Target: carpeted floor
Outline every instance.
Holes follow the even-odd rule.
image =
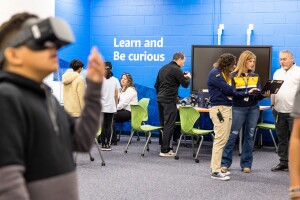
[[[91,162],[89,158],[88,154],[79,154],[77,164],[77,169],[79,184],[80,199],[85,200],[108,200],[113,199],[124,200],[156,199],[169,200],[195,200],[217,200],[221,199],[240,200],[275,200],[288,199],[287,192],[289,185],[289,181],[288,172],[271,172],[270,169],[278,164],[278,157],[273,147],[267,147],[254,151],[254,160],[251,173],[247,174],[240,172],[238,150],[236,147],[234,154],[234,162],[230,169],[231,173],[231,181],[226,181],[214,180],[210,178],[210,165],[212,142],[203,143],[199,157],[200,162],[195,164],[192,154],[192,150],[190,146],[186,147],[182,146],[179,151],[179,161],[172,158],[163,158],[158,156],[160,147],[156,138],[152,139],[152,144],[150,144],[150,151],[145,153],[144,157],[140,156],[145,140],[136,141],[136,137],[129,147],[127,155],[123,152],[128,139],[128,136],[123,136],[117,146],[113,146],[113,150],[108,152],[102,152],[107,166],[101,166],[101,161],[96,147],[93,147],[91,152],[96,161]]]

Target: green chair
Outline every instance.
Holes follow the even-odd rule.
[[[135,105],[131,105],[131,121],[132,129],[130,137],[126,147],[124,153],[127,153],[128,148],[133,136],[135,132],[145,132],[146,142],[142,152],[141,156],[144,156],[145,152],[145,150],[149,151],[149,141],[151,137],[151,132],[153,131],[157,131],[157,130],[161,131],[162,127],[158,126],[146,125],[142,124],[144,120],[147,116],[148,115],[147,111],[144,107],[139,104]]]
[[[268,129],[274,144],[276,151],[276,152],[278,151],[278,147],[275,140],[273,135],[272,130],[276,130],[275,125],[276,124],[264,123],[258,123],[255,129],[254,140],[255,143],[258,129]],[[262,134],[261,132],[260,142],[260,146],[262,146]]]
[[[150,99],[151,98],[143,98],[141,99],[140,99],[139,103],[138,101],[139,105],[140,105],[146,109],[147,113],[147,114],[143,120],[144,125],[147,120],[148,122],[148,107]],[[125,123],[124,121],[122,124],[121,122],[119,133],[118,141],[120,141],[121,133],[122,133],[123,123]],[[138,132],[137,135],[137,141],[140,141],[140,138]]]
[[[196,128],[194,128],[194,126],[196,122],[200,117],[200,113],[193,107],[189,106],[183,106],[179,107],[180,122],[181,128],[181,133],[180,137],[175,154],[175,159],[178,160],[179,158],[177,154],[179,149],[182,138],[182,136],[188,135],[192,136],[192,143],[193,155],[195,158],[195,163],[199,163],[198,155],[203,141],[203,135],[211,134],[213,137],[213,130],[204,130]],[[194,147],[194,143],[193,139],[194,137],[201,138],[201,140],[196,154],[195,155]]]

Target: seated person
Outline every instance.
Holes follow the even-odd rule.
[[[133,82],[132,76],[128,73],[123,73],[120,81],[121,83],[121,88],[119,94],[119,100],[117,106],[117,113],[115,113],[114,117],[114,121],[118,123],[120,123],[128,121],[131,119],[131,113],[130,104],[136,104],[138,103],[137,92]],[[117,143],[116,137],[117,139],[115,124],[114,126],[114,132],[113,139],[112,143],[116,145]]]

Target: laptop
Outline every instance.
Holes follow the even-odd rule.
[[[270,90],[271,95],[272,94],[276,94],[279,90],[284,81],[282,80],[268,80],[264,87],[263,88],[261,92],[262,94],[266,93],[266,91]]]

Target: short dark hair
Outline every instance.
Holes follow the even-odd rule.
[[[106,68],[110,68],[110,70],[112,70],[112,66],[111,62],[105,62],[105,66]]]
[[[84,63],[79,60],[75,59],[70,62],[70,67],[75,71],[76,71],[80,68],[83,68],[84,64]]]
[[[184,59],[185,57],[184,53],[180,52],[178,52],[173,55],[173,60],[176,61],[180,59]]]
[[[113,75],[113,74],[110,68],[106,68],[106,73],[105,78],[108,79],[112,77]]]
[[[14,15],[7,21],[3,23],[0,27],[0,49],[3,49],[2,53],[3,52],[4,54],[4,49],[8,44],[13,37],[15,37],[18,32],[22,27],[23,24],[27,19],[32,18],[38,18],[38,16],[27,12],[22,12],[24,13],[19,13]],[[5,62],[5,57],[4,60],[1,64],[0,62],[0,68],[1,70],[4,66]]]

